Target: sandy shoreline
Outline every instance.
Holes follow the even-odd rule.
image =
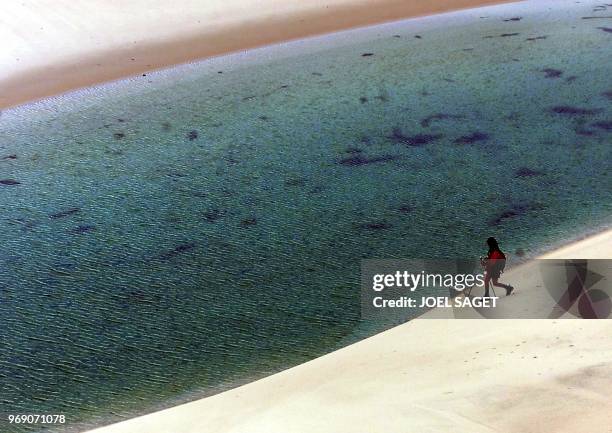
[[[135,1],[126,4],[97,2],[95,14],[84,4],[79,5],[63,0],[59,2],[8,1],[0,21],[0,34],[7,49],[0,53],[0,109],[68,91],[199,59],[314,35],[405,18],[504,2],[499,0],[439,0],[428,2],[408,2],[400,0],[338,0],[301,2],[297,1],[263,0],[256,3],[242,0],[209,1],[204,8],[198,0],[184,0],[179,9],[160,1],[153,2]]]
[[[585,431],[605,433],[612,422],[612,402],[607,397],[612,386],[612,322],[608,320],[441,320],[423,318],[415,320],[286,371],[220,394],[95,430],[95,433],[231,432],[266,433],[294,431],[416,431],[481,433],[506,432],[555,433]],[[612,229],[545,254],[542,258],[612,258]],[[535,273],[525,272],[526,263],[504,274],[504,279],[526,288]],[[529,306],[538,300],[538,294],[524,289],[506,300],[520,306]],[[428,317],[447,317],[437,309],[426,313]]]

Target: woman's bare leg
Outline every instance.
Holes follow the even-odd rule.
[[[506,291],[506,295],[508,295],[514,290],[513,286],[504,284],[499,282],[497,277],[492,279],[492,284],[497,287],[503,287]]]
[[[484,292],[484,297],[489,297],[489,290],[491,278],[490,277],[486,272],[485,274],[484,282],[485,294]]]

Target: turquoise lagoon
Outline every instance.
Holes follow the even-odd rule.
[[[0,432],[74,430],[121,419],[219,391],[306,361],[374,333],[390,324],[363,324],[359,316],[359,270],[361,258],[449,258],[481,255],[485,238],[494,234],[513,257],[527,257],[612,222],[611,138],[612,60],[611,8],[594,1],[531,1],[404,21],[269,47],[172,68],[7,110],[0,117],[0,321]],[[7,425],[7,413],[65,413],[69,421],[64,427]]]

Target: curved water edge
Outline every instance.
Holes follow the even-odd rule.
[[[71,421],[68,430],[122,418],[177,401],[214,392],[295,365],[376,332],[387,324],[364,324],[359,321],[359,262],[361,258],[451,257],[481,254],[483,240],[494,233],[512,255],[530,257],[571,236],[612,223],[611,151],[609,134],[612,64],[607,55],[611,37],[603,20],[589,19],[598,3],[541,2],[504,5],[405,21],[309,39],[200,62],[76,92],[3,112],[0,122],[0,202],[5,246],[0,253],[2,339],[0,369],[7,391],[0,402],[1,413],[66,413]]]

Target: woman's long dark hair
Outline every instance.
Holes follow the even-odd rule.
[[[486,242],[489,248],[489,253],[491,253],[495,251],[501,251],[498,244],[497,240],[493,237],[489,237]]]

